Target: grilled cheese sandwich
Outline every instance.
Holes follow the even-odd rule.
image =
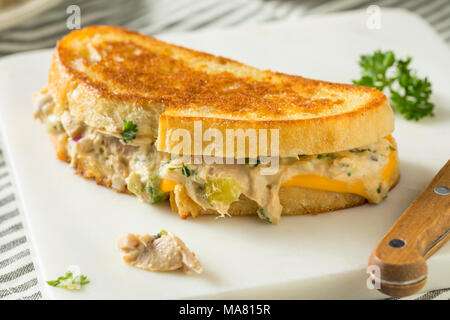
[[[179,47],[117,27],[95,26],[72,32],[58,43],[54,53],[47,84],[34,98],[35,116],[45,123],[55,145],[59,159],[68,162],[82,175],[121,192],[134,194],[145,202],[154,203],[170,197],[171,207],[184,218],[206,214],[239,215],[257,214],[263,220],[276,224],[282,214],[320,213],[359,205],[365,202],[379,203],[399,179],[397,147],[391,135],[394,127],[392,110],[384,94],[371,88],[331,83],[257,69],[231,60]],[[194,163],[186,160],[203,155],[194,146],[180,153],[175,151],[176,143],[170,136],[178,129],[194,134],[195,121],[202,121],[203,129],[214,129],[225,136],[228,129],[279,130],[279,169],[274,175],[260,174],[269,164],[256,162],[225,164]],[[123,139],[124,122],[133,123],[137,129],[130,140]],[[238,158],[238,153],[215,149],[214,158]],[[243,153],[247,159],[251,154],[248,143]],[[256,158],[264,153],[258,144]],[[269,148],[275,142],[269,138]]]

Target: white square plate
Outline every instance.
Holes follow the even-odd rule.
[[[427,24],[415,16],[402,11],[382,10],[381,30],[369,30],[366,26],[367,15],[362,12],[308,18],[301,22],[244,27],[222,31],[214,30],[195,33],[164,35],[159,38],[185,46],[225,56],[262,68],[337,82],[349,82],[359,75],[358,59],[360,54],[370,53],[379,48],[393,50],[400,56],[413,56],[413,66],[430,78],[434,88],[435,116],[416,123],[406,121],[397,116],[394,135],[399,145],[401,181],[385,201],[378,205],[369,205],[316,216],[283,217],[278,227],[263,223],[255,217],[238,217],[219,219],[211,217],[183,220],[170,210],[167,204],[152,206],[140,202],[133,197],[119,194],[76,176],[68,165],[57,160],[43,125],[33,119],[30,98],[45,82],[51,58],[51,51],[32,52],[4,58],[0,63],[0,118],[4,141],[19,193],[20,205],[27,218],[42,280],[51,280],[62,274],[69,265],[78,265],[92,281],[81,292],[71,292],[45,286],[46,297],[79,299],[104,298],[285,298],[370,298],[384,296],[366,288],[366,267],[369,255],[382,236],[449,158],[450,114],[450,55],[447,47]],[[116,240],[123,233],[156,233],[161,229],[169,230],[180,236],[204,264],[204,273],[197,276],[178,273],[155,273],[142,271],[123,264],[115,246]],[[450,287],[450,244],[446,244],[429,261],[429,280],[425,289]]]

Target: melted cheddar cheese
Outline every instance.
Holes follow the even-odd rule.
[[[307,188],[328,191],[357,194],[369,200],[369,197],[364,183],[361,179],[353,182],[349,182],[333,179],[327,177],[311,174],[307,174],[305,175],[297,175],[282,183],[282,187],[293,186],[302,187]],[[382,170],[382,178],[384,182],[389,183],[397,166],[397,159],[395,153],[391,152],[389,155],[389,160],[386,166]]]

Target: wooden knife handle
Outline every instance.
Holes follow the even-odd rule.
[[[394,297],[404,297],[418,292],[425,284],[427,277],[427,268],[426,259],[430,256],[448,240],[450,234],[449,230],[450,226],[450,162],[449,160],[430,183],[412,203],[384,236],[372,253],[369,260],[369,266],[374,266],[379,268],[370,267],[370,270],[379,270],[369,276],[374,282],[379,281],[379,291]]]

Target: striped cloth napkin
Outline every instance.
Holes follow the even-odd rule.
[[[304,16],[365,8],[374,4],[382,7],[400,7],[421,15],[440,34],[444,41],[450,44],[450,0],[382,0],[378,1],[358,0],[305,0],[301,1],[289,0],[228,0],[174,0],[170,1],[158,0],[84,0],[65,2],[61,0],[52,7],[7,29],[0,32],[0,56],[54,46],[56,41],[68,32],[66,25],[67,14],[66,10],[69,5],[74,4],[80,7],[82,14],[82,26],[98,24],[121,25],[150,35],[165,32],[186,31],[214,27],[225,27],[280,20],[298,19]],[[17,207],[15,193],[0,141],[0,299],[42,299],[42,284],[38,282],[24,223],[24,217]],[[450,299],[450,287],[405,298],[422,300],[437,299]]]

